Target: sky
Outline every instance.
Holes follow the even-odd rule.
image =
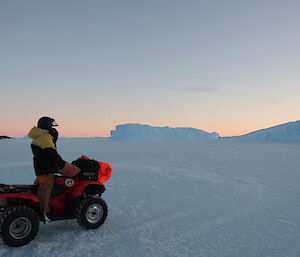
[[[117,124],[134,123],[174,127],[191,127],[218,133],[222,136],[234,136],[300,119],[300,50],[300,1],[282,0],[184,0],[61,0],[43,1],[1,0],[0,5],[0,135],[24,137],[41,116],[49,116],[55,118],[59,124],[60,136],[81,137],[108,136]]]

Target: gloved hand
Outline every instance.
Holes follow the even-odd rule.
[[[80,173],[81,169],[78,167],[70,163],[66,162],[64,166],[60,171],[61,174],[65,176],[72,177],[73,177]]]

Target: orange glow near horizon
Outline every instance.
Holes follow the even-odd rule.
[[[286,122],[276,123],[270,124],[272,123],[254,124],[249,124],[242,126],[238,128],[236,127],[234,128],[228,125],[226,126],[224,125],[222,129],[215,128],[218,126],[213,128],[209,126],[181,126],[178,124],[174,124],[174,126],[169,126],[170,127],[191,127],[209,132],[215,132],[219,133],[221,137],[236,136],[243,135],[254,131],[271,127],[281,124]],[[115,126],[102,128],[98,130],[95,126],[93,127],[83,127],[73,128],[66,125],[57,128],[60,137],[110,137],[110,131],[115,129]],[[31,128],[24,129],[16,128],[15,127],[10,129],[8,128],[5,130],[0,132],[0,136],[7,136],[19,138],[25,137]],[[164,124],[160,125],[155,124],[154,126],[168,126]]]

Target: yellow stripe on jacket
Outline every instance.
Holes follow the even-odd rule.
[[[50,148],[56,149],[55,145],[53,141],[54,137],[47,131],[49,130],[42,129],[37,127],[33,127],[28,134],[29,137],[32,138],[32,144],[33,144],[41,148],[41,149]]]

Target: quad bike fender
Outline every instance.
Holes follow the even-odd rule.
[[[3,199],[14,198],[30,200],[34,202],[35,203],[41,202],[40,201],[39,199],[36,195],[28,193],[4,193],[6,194],[1,194],[0,196],[0,200]]]
[[[75,190],[72,194],[72,198],[79,197],[83,195],[83,193],[87,192],[88,191],[92,191],[97,192],[97,191],[101,194],[105,191],[105,187],[104,184],[100,183],[96,181],[95,181],[85,180],[87,181],[82,181],[76,188],[76,192]]]

